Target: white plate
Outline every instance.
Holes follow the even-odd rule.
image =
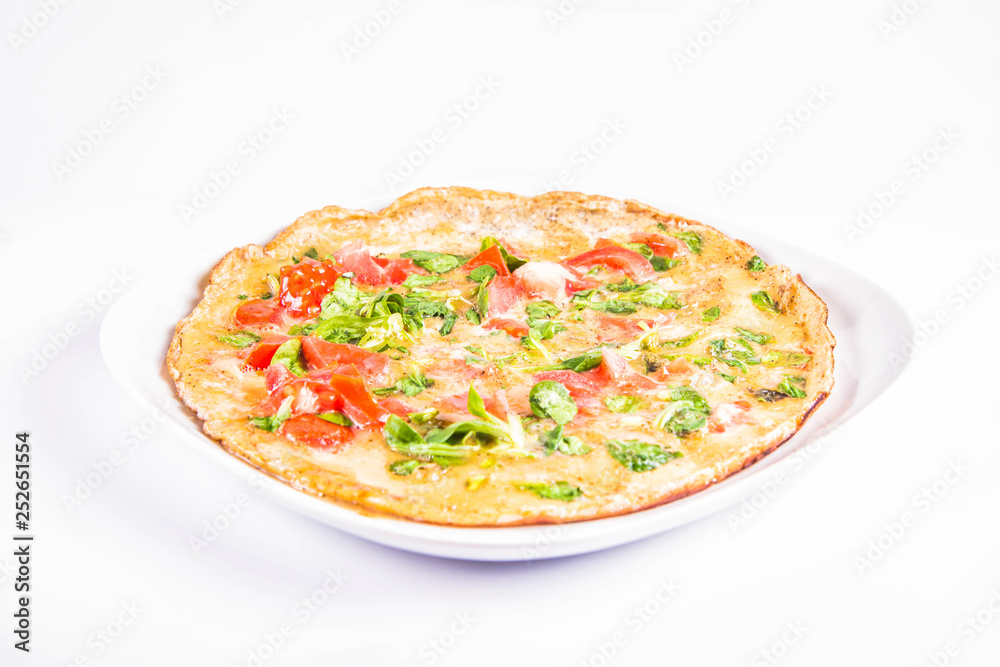
[[[582,554],[632,542],[706,516],[744,498],[781,467],[789,467],[789,457],[861,411],[897,378],[903,367],[892,368],[886,359],[900,341],[912,335],[912,325],[901,307],[878,286],[829,260],[752,231],[721,224],[721,230],[752,244],[766,260],[775,259],[801,273],[805,281],[829,304],[830,326],[838,340],[835,371],[836,385],[832,395],[798,434],[772,454],[730,478],[692,496],[655,508],[622,516],[556,526],[484,528],[455,528],[366,516],[297,491],[230,454],[201,432],[201,422],[178,400],[163,360],[176,323],[188,314],[199,300],[208,272],[227,251],[244,240],[235,237],[231,246],[206,252],[151,276],[121,296],[106,316],[101,331],[101,350],[112,375],[140,402],[161,408],[182,440],[241,478],[256,474],[263,480],[266,492],[279,503],[333,527],[379,543],[424,554],[473,560],[512,561]]]

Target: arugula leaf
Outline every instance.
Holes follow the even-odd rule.
[[[689,346],[701,335],[702,330],[700,330],[692,333],[685,337],[667,341],[660,342],[661,347],[673,349],[677,349]]]
[[[354,315],[362,303],[362,294],[348,276],[341,276],[335,282],[333,290],[324,296],[321,305],[320,319],[324,320],[339,315]]]
[[[450,254],[419,250],[413,250],[401,254],[400,257],[413,260],[414,264],[433,273],[440,274],[446,273],[458,267],[461,262],[457,256]]]
[[[559,481],[553,484],[524,482],[515,484],[515,487],[524,491],[530,491],[540,498],[564,501],[571,501],[583,495],[582,490],[578,487],[570,484],[564,481]]]
[[[617,314],[631,314],[637,312],[638,308],[635,304],[627,301],[617,300],[612,300],[600,302],[586,300],[582,300],[577,303],[584,307],[601,312]]]
[[[524,449],[526,438],[520,418],[514,411],[509,411],[507,422],[486,411],[484,402],[471,383],[467,403],[467,412],[480,419],[454,423],[444,429],[437,429],[428,433],[426,437],[428,443],[452,442],[457,440],[464,443],[476,435],[481,434],[497,440],[502,449],[513,455],[527,455]]]
[[[435,284],[442,281],[442,278],[435,276],[427,276],[414,273],[409,275],[401,285],[406,288],[423,287]]]
[[[481,318],[478,312],[474,308],[470,308],[465,311],[465,316],[467,320],[476,325],[481,324]]]
[[[695,254],[699,254],[702,252],[703,242],[703,237],[699,233],[691,231],[680,231],[678,232],[666,232],[670,235],[683,241],[687,246],[690,252]]]
[[[644,406],[644,401],[637,396],[627,395],[618,395],[616,396],[610,396],[604,399],[604,404],[610,412],[615,413],[632,414]]]
[[[717,372],[717,375],[721,377],[732,384],[736,384],[736,376],[720,372]]]
[[[751,272],[759,272],[765,270],[767,265],[757,254],[746,263],[746,269]]]
[[[481,241],[480,253],[493,245],[498,245],[502,256],[508,268],[511,272],[528,262],[526,260],[516,257],[508,252],[505,246],[499,240],[494,237],[486,237]]]
[[[537,331],[541,340],[551,340],[556,334],[567,330],[565,326],[560,322],[552,320],[535,320],[532,324],[529,320],[529,325],[532,329]]]
[[[428,422],[436,417],[439,413],[438,409],[428,408],[422,411],[408,414],[408,418],[412,423],[419,424]]]
[[[702,321],[708,323],[718,320],[721,314],[721,310],[718,306],[714,306],[702,312]]]
[[[246,348],[261,340],[260,336],[251,332],[245,331],[240,331],[230,334],[223,334],[216,337],[219,341],[234,347],[242,349]]]
[[[439,330],[439,334],[443,336],[450,334],[457,320],[457,315],[452,312],[445,316],[442,325]]]
[[[302,347],[301,340],[297,338],[293,338],[281,344],[276,350],[269,365],[279,364],[283,365],[296,376],[302,376],[306,374],[306,370],[305,365],[301,357],[301,351]]]
[[[705,399],[696,391],[689,387],[671,387],[670,392],[670,398],[672,402],[659,414],[654,422],[656,427],[682,437],[705,426],[711,411]]]
[[[383,429],[383,434],[390,449],[404,455],[451,465],[464,462],[469,454],[477,450],[479,445],[459,444],[448,444],[443,441],[429,442],[408,424],[397,416],[390,414]]]
[[[408,476],[414,472],[417,469],[426,465],[426,463],[417,459],[402,459],[391,462],[388,466],[389,471],[398,476]]]
[[[776,389],[780,392],[792,398],[804,398],[808,395],[804,390],[806,381],[804,377],[796,376],[785,376],[779,384]]]
[[[480,316],[485,317],[487,316],[489,307],[489,296],[488,287],[493,278],[491,278],[481,282],[477,290],[476,301],[476,307]]]
[[[344,414],[339,412],[327,412],[317,415],[319,418],[334,424],[336,424],[348,427],[354,427],[354,422]]]
[[[646,472],[657,468],[675,458],[681,457],[682,453],[671,450],[666,450],[656,444],[648,443],[635,439],[625,440],[616,439],[605,442],[605,446],[610,456],[623,466],[633,472]]]
[[[609,290],[617,292],[629,292],[635,290],[639,285],[627,277],[624,277],[622,280],[616,283],[610,283],[604,286]]]
[[[373,390],[373,394],[379,396],[387,396],[396,393],[402,393],[408,397],[415,397],[433,385],[434,381],[426,377],[419,369],[415,369],[413,373],[400,379],[392,386]]]
[[[370,298],[364,299],[365,303],[358,311],[358,315],[364,317],[385,317],[390,315],[403,313],[405,309],[405,300],[404,296],[389,289],[386,289]]]
[[[752,294],[750,298],[757,308],[765,312],[780,313],[777,305],[767,291],[759,291]]]
[[[529,402],[533,413],[540,418],[551,418],[558,424],[563,425],[570,422],[576,415],[578,411],[577,407],[569,392],[564,385],[556,381],[550,380],[535,384],[529,392]]]
[[[590,452],[591,448],[587,445],[578,437],[564,434],[564,425],[560,424],[553,429],[542,434],[541,441],[545,449],[546,455],[550,455],[557,451],[565,455],[584,455]]]
[[[756,365],[762,363],[750,344],[741,338],[727,338],[725,339],[717,339],[709,341],[710,352],[715,359],[741,371],[746,373],[749,365]]]
[[[764,345],[773,341],[774,337],[766,333],[759,333],[740,327],[734,327],[734,329],[739,335],[741,337],[761,345]]]
[[[669,389],[671,401],[688,401],[692,403],[695,410],[707,416],[712,412],[705,398],[695,390],[688,386],[674,386]]]
[[[655,271],[662,272],[670,270],[683,262],[681,259],[674,259],[655,255],[649,259]]]
[[[404,312],[411,315],[424,318],[429,317],[440,317],[445,318],[454,313],[453,309],[445,302],[414,295],[411,294],[404,297],[403,301],[404,307]]]
[[[654,256],[652,248],[648,245],[643,243],[626,243],[621,246],[636,252],[649,260]]]
[[[571,370],[577,372],[583,372],[595,368],[601,364],[603,357],[602,348],[596,348],[580,355],[563,360],[552,364],[524,369],[518,369],[529,372],[537,372],[555,370]]]
[[[542,354],[545,359],[551,359],[552,356],[542,342],[543,338],[541,329],[535,328],[529,328],[528,334],[520,338],[520,344],[527,349],[534,350]]]
[[[560,313],[560,308],[550,301],[537,301],[527,304],[526,311],[529,320],[536,319],[542,320],[549,319]]]
[[[274,416],[252,417],[250,419],[251,424],[257,428],[271,432],[277,431],[285,421],[291,417],[291,407],[294,397],[289,395],[280,405]]]
[[[490,280],[497,275],[497,271],[493,266],[484,264],[476,267],[469,274],[468,279],[479,283]]]
[[[799,366],[808,362],[813,358],[809,355],[793,352],[770,351],[761,357],[762,364],[771,368],[782,366],[789,367]]]
[[[711,364],[712,358],[701,355],[688,354],[673,354],[664,356],[666,360],[671,361],[680,358],[684,359],[699,366],[706,366]]]

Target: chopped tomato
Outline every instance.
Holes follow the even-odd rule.
[[[415,410],[401,401],[400,399],[393,397],[389,397],[378,401],[378,405],[384,410],[401,418],[406,419],[409,414],[415,412]]]
[[[528,335],[529,329],[527,325],[512,319],[492,319],[487,321],[482,324],[484,329],[497,329],[502,330],[516,338]]]
[[[360,241],[355,241],[345,246],[333,254],[338,262],[343,266],[345,271],[353,272],[357,281],[371,285],[399,284],[403,282],[407,276],[413,273],[424,273],[409,259],[393,259],[373,258],[368,250],[364,247]]]
[[[630,240],[635,243],[642,243],[650,247],[654,255],[672,258],[676,258],[684,254],[685,247],[683,243],[672,237],[658,233],[638,232],[630,235]]]
[[[368,351],[355,345],[330,343],[323,339],[315,336],[307,336],[302,338],[302,351],[308,366],[312,369],[326,368],[335,365],[339,367],[354,366],[364,375],[376,375],[382,372],[389,360],[386,355]]]
[[[328,370],[312,372],[303,377],[295,377],[280,365],[269,366],[265,380],[271,396],[262,404],[265,414],[275,414],[283,401],[289,396],[293,397],[292,410],[293,415],[322,413],[334,411],[345,413],[360,429],[379,425],[387,411],[376,404],[361,378],[334,373]]]
[[[622,390],[637,390],[657,388],[658,384],[651,379],[632,370],[626,359],[616,352],[609,348],[604,348],[602,352],[602,363],[597,369],[586,373],[598,386],[613,386]]]
[[[310,446],[338,451],[353,438],[352,428],[332,423],[314,415],[306,414],[290,418],[280,427],[280,433],[297,444]]]
[[[304,256],[299,264],[286,265],[280,268],[280,281],[279,304],[290,314],[299,318],[311,318],[320,314],[322,298],[333,289],[335,282],[344,271],[328,259],[320,262]]]
[[[276,391],[295,378],[295,377],[285,365],[281,364],[277,364],[267,367],[265,374],[265,384],[269,394],[274,395]]]
[[[260,370],[268,367],[277,348],[285,342],[292,338],[286,335],[277,334],[265,338],[258,342],[246,358],[246,366],[250,368]]]
[[[584,375],[570,370],[558,370],[554,371],[547,371],[534,374],[532,379],[536,383],[546,381],[554,381],[559,382],[564,385],[571,395],[575,398],[586,397],[595,395],[599,393],[600,389],[591,379]]]
[[[488,316],[493,317],[505,313],[517,302],[522,292],[522,287],[519,281],[513,277],[498,277],[491,281],[487,287],[488,295]]]
[[[377,405],[361,379],[342,375],[332,374],[330,381],[330,385],[334,391],[338,393],[343,401],[339,410],[348,416],[357,426],[364,428],[378,425],[387,413],[384,409]]]
[[[243,326],[258,326],[278,323],[281,319],[281,311],[277,299],[258,299],[248,300],[234,310],[233,319],[236,325]]]
[[[637,252],[617,245],[605,239],[601,239],[593,250],[588,251],[564,261],[565,265],[575,268],[589,268],[595,266],[602,266],[622,271],[628,275],[637,282],[647,282],[655,277],[655,271],[649,261]]]
[[[501,277],[507,277],[511,275],[500,249],[499,245],[492,245],[478,254],[467,262],[463,268],[466,270],[471,270],[479,266],[487,265],[492,267],[497,271],[497,275]]]

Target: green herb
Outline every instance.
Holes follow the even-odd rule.
[[[702,321],[708,323],[718,320],[721,314],[721,310],[718,306],[714,306],[702,312]]]
[[[633,439],[629,440],[614,439],[607,441],[605,445],[610,456],[621,465],[633,472],[645,472],[655,469],[671,460],[683,456],[678,452],[664,449],[656,444],[648,443]]]
[[[761,360],[756,354],[750,343],[741,338],[728,338],[708,341],[710,350],[713,357],[729,366],[746,373],[748,369],[747,366],[760,364]]]
[[[811,361],[812,356],[795,352],[790,352],[770,351],[761,357],[762,364],[772,368],[781,366],[788,367],[800,366]]]
[[[560,313],[560,309],[555,304],[550,301],[537,301],[527,304],[526,309],[527,315],[529,319],[549,319]]]
[[[732,384],[736,384],[736,376],[720,372],[716,374]]]
[[[699,254],[702,252],[703,240],[702,236],[699,233],[691,231],[680,231],[678,232],[668,232],[668,234],[683,241],[688,247],[689,251],[695,254]]]
[[[804,390],[806,381],[804,377],[794,376],[785,376],[779,384],[776,389],[787,396],[794,398],[805,398],[807,395]]]
[[[363,299],[364,305],[358,310],[358,315],[364,317],[382,317],[402,313],[405,308],[405,301],[404,296],[389,289],[386,289],[376,295]]]
[[[390,449],[404,455],[451,465],[464,462],[469,454],[477,450],[479,446],[461,443],[455,444],[449,444],[444,441],[429,442],[408,424],[397,416],[390,414],[383,429],[383,434]]]
[[[553,484],[541,483],[531,483],[525,482],[515,484],[515,487],[524,491],[530,491],[540,498],[564,501],[571,501],[583,495],[582,490],[578,487],[570,484],[564,481],[559,481]]]
[[[667,271],[682,263],[683,260],[679,259],[674,259],[655,255],[649,259],[655,271],[660,272]]]
[[[606,285],[607,289],[617,292],[629,292],[635,290],[639,285],[625,276],[622,280],[616,283],[610,283]]]
[[[525,264],[527,260],[516,257],[508,252],[505,246],[497,239],[493,237],[486,237],[481,241],[480,253],[493,245],[499,246],[500,252],[509,270],[513,271]]]
[[[476,267],[469,274],[468,279],[479,283],[490,280],[497,275],[497,270],[491,265],[484,264]]]
[[[319,261],[319,256],[318,252],[315,247],[310,247],[303,253],[303,257],[308,257],[317,261]],[[297,264],[300,263],[301,259],[296,257],[293,254],[292,258],[293,262]]]
[[[773,313],[781,313],[771,296],[765,291],[759,291],[752,294],[750,298],[756,307],[760,310]]]
[[[686,436],[691,432],[704,427],[711,412],[706,400],[696,391],[689,387],[673,387],[670,391],[670,398],[672,402],[659,414],[654,422],[656,427],[679,436]]]
[[[684,337],[672,340],[660,342],[660,346],[666,348],[677,349],[689,346],[701,335],[702,331],[700,330],[692,333]]]
[[[618,297],[618,299],[637,303],[653,308],[674,310],[682,308],[683,304],[680,298],[680,294],[675,292],[668,292],[662,287],[655,283],[645,283],[637,287],[632,291]]]
[[[759,272],[765,270],[767,265],[759,256],[755,255],[746,263],[746,267],[748,271],[753,272]]]
[[[638,308],[635,304],[627,301],[616,300],[612,300],[600,302],[582,300],[578,303],[586,307],[601,312],[617,314],[631,314],[637,312]]]
[[[488,315],[489,303],[489,296],[488,287],[493,278],[481,282],[477,290],[476,301],[476,307],[481,317],[485,317]]]
[[[261,340],[261,337],[251,332],[245,331],[241,331],[230,334],[225,334],[218,336],[218,340],[233,347],[243,349],[252,345]]]
[[[333,290],[324,296],[322,301],[320,319],[328,319],[335,316],[344,315],[354,315],[361,305],[363,295],[347,276],[341,276],[335,282]]]
[[[251,424],[257,428],[271,432],[277,431],[285,421],[291,417],[291,406],[295,397],[288,396],[280,405],[275,415],[263,417],[250,417]]]
[[[387,396],[396,393],[401,393],[408,397],[415,397],[433,385],[434,381],[426,377],[419,369],[415,369],[413,373],[400,379],[392,386],[373,390],[373,394],[379,396]]]
[[[433,273],[440,274],[446,273],[456,268],[460,265],[460,261],[458,257],[454,255],[420,250],[413,250],[401,254],[400,257],[413,260],[414,264]]]
[[[412,340],[411,336],[420,333],[423,328],[422,320],[411,315],[395,313],[389,316],[369,317],[345,315],[332,317],[323,321],[313,329],[312,333],[330,342],[357,344],[377,352],[382,351],[387,348],[404,349],[403,344],[405,340]]]
[[[422,296],[410,295],[403,297],[404,311],[412,316],[424,318],[429,317],[447,317],[455,312],[447,303]]]
[[[639,243],[627,243],[622,245],[626,248],[632,250],[649,260],[653,257],[653,250],[647,244]]]
[[[556,334],[567,330],[563,324],[559,322],[551,320],[542,321],[536,320],[530,325],[532,329],[538,331],[540,340],[551,340]]]
[[[247,296],[249,295],[244,294],[240,294],[236,297],[240,300],[245,300],[250,297]]]
[[[329,412],[316,415],[320,418],[334,424],[336,424],[348,427],[352,427],[354,423],[350,418],[343,414],[338,412]]]
[[[306,367],[301,357],[302,341],[296,337],[281,344],[276,350],[269,365],[282,364],[292,373],[297,376],[301,376],[306,374]]]
[[[610,396],[604,399],[604,404],[611,413],[619,413],[630,414],[635,412],[644,406],[643,400],[636,396],[628,395],[619,395],[615,396]]]
[[[780,391],[768,389],[758,389],[751,392],[756,396],[759,401],[768,403],[775,402],[788,398],[788,395]]]
[[[739,335],[741,337],[761,345],[764,345],[773,341],[775,339],[770,334],[764,333],[759,333],[740,327],[734,327],[734,329]]]
[[[581,373],[588,370],[595,368],[601,364],[603,357],[602,348],[597,348],[580,355],[547,365],[525,369],[519,369],[529,372],[537,372],[555,370],[570,370]]]
[[[408,288],[423,287],[435,284],[440,282],[444,279],[434,276],[427,276],[413,273],[409,275],[402,284],[402,286]]]
[[[550,455],[557,451],[565,455],[583,455],[590,452],[591,448],[587,445],[578,437],[564,434],[564,425],[560,424],[550,431],[544,432],[541,438],[541,442],[545,449],[546,455]]]
[[[686,354],[674,354],[670,355],[666,355],[664,359],[671,361],[680,358],[684,359],[699,366],[706,366],[711,364],[711,358],[702,355]]]
[[[408,414],[408,418],[412,423],[421,424],[428,422],[436,417],[439,413],[438,409],[429,408],[422,411]]]
[[[442,325],[439,330],[439,334],[443,336],[450,334],[457,320],[457,315],[452,312],[445,316]]]
[[[473,307],[465,311],[465,315],[466,319],[476,325],[481,324],[481,318],[477,311]]]
[[[268,300],[272,298],[273,298],[273,296],[272,292],[267,292],[258,297],[262,300]]]
[[[564,385],[556,381],[550,380],[536,383],[532,388],[529,394],[529,402],[533,413],[540,418],[551,418],[558,424],[562,425],[571,421],[576,415],[578,411],[577,407],[569,392]]]
[[[390,463],[388,467],[389,471],[398,476],[408,476],[414,472],[417,469],[428,464],[417,459],[416,459],[400,459]]]
[[[543,337],[540,329],[536,328],[530,328],[528,334],[520,338],[520,344],[525,348],[539,352],[546,359],[551,359],[552,356],[542,342]]]

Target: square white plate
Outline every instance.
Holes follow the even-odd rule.
[[[899,376],[903,366],[891,367],[887,357],[914,329],[900,305],[877,285],[828,260],[775,239],[728,225],[719,225],[720,230],[751,243],[766,261],[775,260],[796,270],[830,307],[829,324],[837,339],[834,391],[801,431],[773,453],[732,477],[689,497],[659,507],[622,516],[561,525],[489,528],[458,528],[366,516],[297,491],[230,454],[201,431],[201,422],[178,399],[163,360],[176,323],[190,312],[200,299],[207,275],[217,261],[236,244],[202,253],[149,277],[120,297],[105,318],[101,331],[101,351],[112,374],[130,394],[143,403],[162,409],[179,438],[229,471],[245,479],[249,475],[259,475],[269,496],[283,505],[333,527],[379,543],[424,554],[473,560],[510,561],[557,557],[591,552],[631,542],[706,516],[744,498],[757,489],[760,482],[788,463],[787,458],[852,417],[884,391]]]

